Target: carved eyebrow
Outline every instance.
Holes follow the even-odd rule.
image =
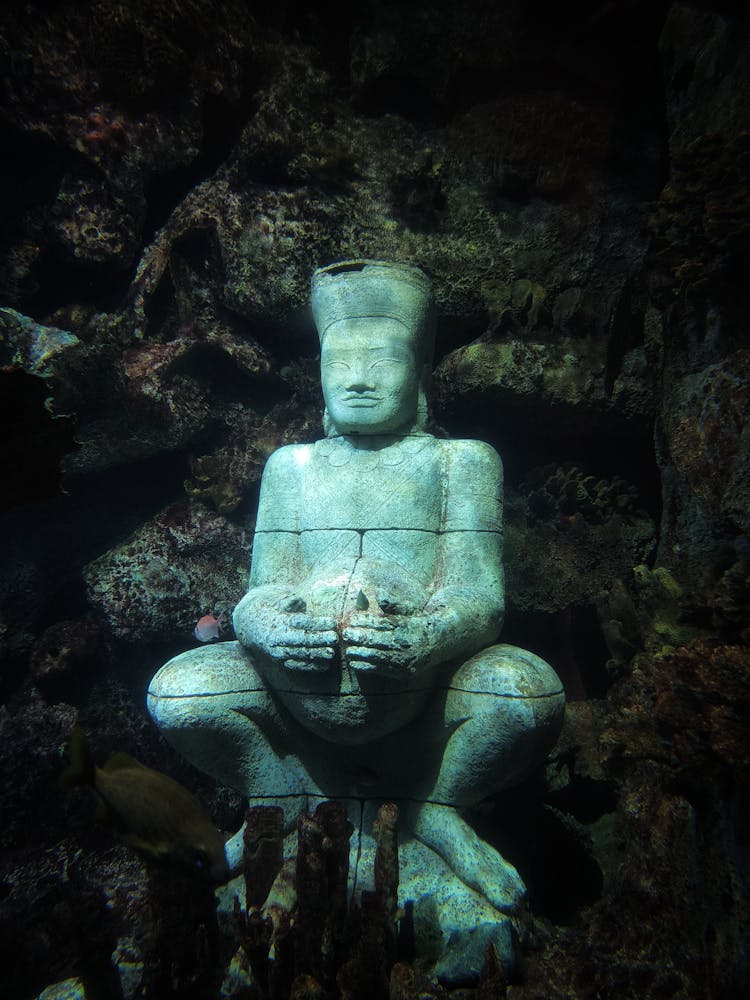
[[[327,351],[324,349],[322,353],[337,356],[343,355],[346,356],[359,354],[363,352],[374,353],[381,353],[391,355],[409,355],[411,352],[409,348],[405,346],[395,345],[384,345],[380,346],[363,346],[355,348],[332,348]]]

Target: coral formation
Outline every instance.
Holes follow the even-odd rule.
[[[653,549],[655,526],[646,512],[639,508],[635,488],[621,479],[601,480],[574,466],[560,468],[546,466],[533,470],[527,481],[509,497],[506,515],[506,567],[510,600],[518,607],[551,611],[592,602],[612,579],[629,573],[632,567],[644,563]]]
[[[243,591],[249,558],[249,539],[245,532],[218,513],[199,504],[183,503],[168,508],[130,539],[90,563],[84,571],[91,604],[98,609],[115,635],[133,641],[148,641],[158,637],[189,637],[197,616],[215,608],[232,609]]]

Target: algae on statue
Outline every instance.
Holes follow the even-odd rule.
[[[168,662],[154,677],[148,694],[151,715],[170,742],[196,765],[257,801],[282,804],[289,820],[316,800],[337,798],[374,805],[387,799],[399,803],[405,851],[421,851],[417,867],[424,868],[428,856],[452,887],[439,903],[439,924],[446,943],[457,931],[472,933],[477,920],[471,901],[482,900],[484,925],[506,929],[502,915],[516,911],[526,891],[517,872],[494,848],[478,838],[459,811],[522,779],[547,753],[559,733],[565,699],[552,667],[530,652],[496,642],[503,622],[502,467],[498,453],[481,441],[439,440],[426,432],[426,387],[431,371],[435,310],[430,281],[419,268],[403,264],[357,259],[318,269],[312,279],[312,309],[320,337],[326,437],[313,444],[284,446],[270,456],[263,475],[248,591],[233,613],[238,640],[189,651]]]

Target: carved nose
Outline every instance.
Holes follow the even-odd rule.
[[[374,389],[373,388],[372,384],[366,380],[364,376],[357,374],[347,385],[347,389],[352,392],[362,392]]]

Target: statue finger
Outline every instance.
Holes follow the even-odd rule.
[[[369,644],[366,646],[352,646],[347,648],[345,653],[347,661],[360,660],[381,664],[386,664],[392,662],[397,658],[402,658],[401,654],[392,649],[384,648],[376,648]]]
[[[354,612],[349,619],[350,623],[349,628],[365,628],[382,632],[392,632],[396,627],[395,623],[383,615],[376,615],[365,612]]]
[[[274,657],[280,659],[293,659],[308,662],[314,659],[322,659],[329,660],[334,658],[334,649],[331,645],[326,646],[324,645],[311,647],[309,643],[304,644],[300,643],[289,642],[286,644],[273,646],[269,649]]]
[[[288,615],[285,621],[287,627],[307,632],[319,632],[324,631],[335,632],[336,621],[333,616],[314,616],[300,613]]]
[[[408,648],[409,642],[405,637],[394,634],[379,634],[370,629],[352,627],[350,626],[343,631],[342,636],[345,642],[350,643],[354,646],[359,646],[382,650],[399,650]]]
[[[335,645],[339,639],[336,631],[312,632],[300,630],[292,630],[279,637],[276,645],[304,650],[309,648],[317,650],[324,647]]]
[[[360,628],[370,628],[375,629],[380,632],[391,632],[396,626],[390,618],[386,618],[385,615],[375,615],[368,611],[353,611],[349,619],[351,625]]]
[[[347,657],[347,662],[351,669],[358,673],[376,672],[382,675],[395,675],[403,672],[403,664],[392,656],[374,655],[372,650],[354,650]]]
[[[300,639],[296,640],[295,644],[309,647],[317,649],[328,646],[336,645],[338,641],[338,633],[334,630],[323,630],[319,631],[304,631]]]
[[[288,670],[311,673],[327,671],[330,667],[330,662],[325,659],[321,659],[317,658],[312,660],[291,658],[284,659],[284,667]]]

